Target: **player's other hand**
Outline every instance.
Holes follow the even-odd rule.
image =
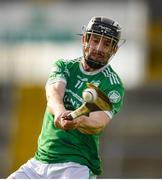
[[[66,120],[66,116],[71,112],[69,111],[67,111],[63,113],[60,121],[61,129],[66,130],[70,130],[78,128],[77,127],[77,121],[75,120],[71,120],[71,121],[67,119]]]
[[[56,128],[61,128],[61,119],[63,112],[57,112],[59,113],[55,114],[54,124]]]

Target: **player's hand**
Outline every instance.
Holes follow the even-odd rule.
[[[59,129],[63,128],[61,126],[61,121],[62,115],[65,113],[63,112],[57,112],[59,113],[55,114],[54,124],[56,128],[61,128]]]
[[[75,119],[71,121],[70,122],[67,118],[66,120],[66,117],[70,112],[71,111],[67,111],[63,113],[61,119],[60,123],[61,122],[60,124],[62,129],[65,130],[69,130],[76,129],[78,124],[76,120]]]

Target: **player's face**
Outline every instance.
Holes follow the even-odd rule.
[[[92,34],[87,34],[83,43],[84,45],[84,50],[85,56],[89,58],[94,60],[95,61],[103,62],[107,62],[110,57],[115,53],[116,49],[117,42],[111,38],[101,35],[96,34],[94,33],[90,33]]]

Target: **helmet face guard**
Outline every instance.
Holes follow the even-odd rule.
[[[116,52],[117,48],[117,40],[114,39],[106,36],[91,32],[89,32],[85,34],[85,40],[83,44],[83,48],[84,58],[86,62],[91,68],[96,69],[100,68],[104,66],[108,63],[108,61],[112,55]]]
[[[106,65],[111,57],[116,52],[118,47],[118,43],[120,39],[121,29],[118,23],[114,21],[107,18],[101,17],[95,17],[91,19],[87,26],[85,30],[84,37],[83,46],[83,50],[84,58],[89,67],[93,68],[94,69],[98,69]]]

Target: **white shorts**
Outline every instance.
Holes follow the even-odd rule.
[[[77,163],[71,162],[63,163],[59,163],[51,164],[43,163],[39,161],[34,158],[33,158],[29,160],[16,171],[7,178],[10,179],[87,179],[96,178],[96,176],[94,176],[87,166],[81,165]]]

